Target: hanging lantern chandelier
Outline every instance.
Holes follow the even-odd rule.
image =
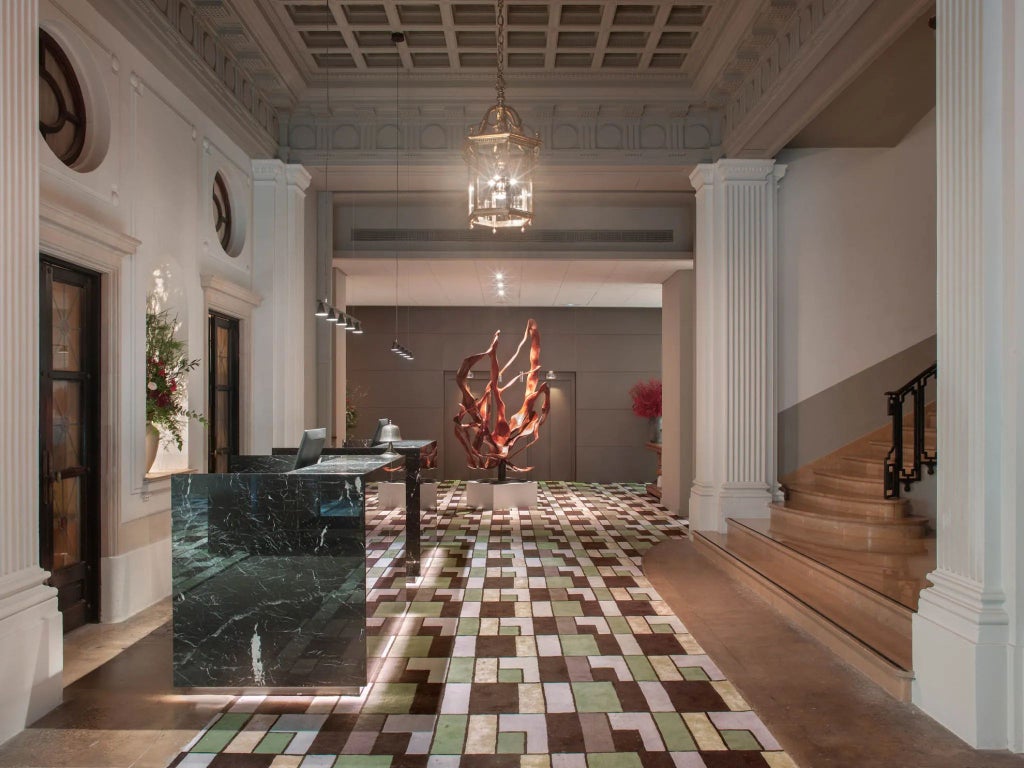
[[[477,127],[471,130],[464,143],[464,157],[469,171],[468,214],[470,227],[485,226],[493,229],[515,227],[522,229],[531,224],[534,216],[534,206],[532,177],[539,156],[541,141],[537,136],[527,136],[517,110],[505,104],[504,60],[504,0],[497,0],[497,42],[496,103],[489,108]]]

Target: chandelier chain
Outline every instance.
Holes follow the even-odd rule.
[[[505,21],[504,0],[497,0],[497,11],[496,15],[497,27],[497,66],[495,87],[497,98],[497,103],[499,107],[504,107],[505,100],[504,59],[504,33]]]

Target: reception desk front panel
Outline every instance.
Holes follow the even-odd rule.
[[[295,472],[265,472],[175,476],[172,480],[172,536],[174,652],[174,685],[182,687],[245,688],[347,688],[366,684],[365,475],[389,463],[374,456],[372,461],[338,460]]]

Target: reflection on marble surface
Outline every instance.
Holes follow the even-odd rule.
[[[174,616],[174,685],[186,687],[334,687],[366,684],[365,623],[366,577],[363,477],[332,474],[271,473],[231,473],[215,475],[180,475],[172,478],[172,544]]]

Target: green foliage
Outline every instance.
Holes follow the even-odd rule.
[[[156,311],[149,308],[146,317],[146,417],[148,422],[171,437],[180,451],[183,445],[182,429],[186,421],[193,418],[205,424],[207,419],[201,414],[187,408],[187,398],[184,386],[187,374],[199,366],[200,360],[188,358],[186,344],[174,336],[178,318],[170,318],[166,310]]]

